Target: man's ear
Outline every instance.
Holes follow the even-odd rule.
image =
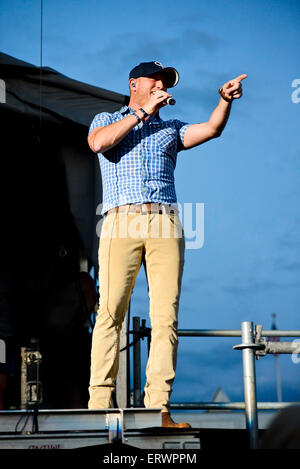
[[[136,88],[136,84],[134,79],[130,79],[129,84],[130,88]]]

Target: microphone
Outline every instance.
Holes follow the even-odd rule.
[[[175,99],[169,97],[164,101],[168,104],[171,105],[175,105],[176,101]]]

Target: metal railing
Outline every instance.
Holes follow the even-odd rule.
[[[254,331],[253,322],[247,321],[241,323],[241,330],[195,329],[184,329],[178,330],[178,336],[185,337],[242,337],[242,343],[233,347],[234,350],[242,350],[243,368],[244,402],[217,402],[173,403],[170,407],[175,410],[245,410],[246,428],[248,433],[249,447],[252,449],[257,449],[259,444],[258,437],[258,425],[257,410],[279,410],[291,405],[300,404],[295,402],[257,402],[256,389],[256,381],[255,358],[269,354],[300,354],[300,341],[296,342],[276,342],[268,341],[263,337],[300,337],[300,330],[263,330],[261,325],[257,325]],[[141,365],[140,340],[136,339],[147,337],[148,341],[148,349],[152,329],[145,327],[145,320],[140,328],[139,317],[133,317],[133,330],[128,332],[133,334],[134,338],[133,366],[134,384],[139,386],[138,390],[134,388],[133,393],[133,404],[136,408],[141,405],[141,392],[140,387]]]

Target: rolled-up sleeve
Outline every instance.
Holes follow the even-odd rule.
[[[184,150],[185,149],[184,144],[184,136],[187,129],[191,124],[177,120],[174,120],[174,123],[178,133],[178,151]]]
[[[103,127],[108,125],[112,123],[112,121],[111,114],[107,112],[102,112],[104,113],[97,114],[94,118],[90,126],[88,135],[89,134],[90,134],[92,130],[93,130],[98,127]]]

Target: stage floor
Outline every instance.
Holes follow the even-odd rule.
[[[185,450],[217,448],[241,447],[247,448],[248,442],[248,435],[245,424],[245,416],[243,412],[205,412],[201,411],[171,412],[175,421],[187,421],[192,425],[192,429],[161,428],[161,413],[159,409],[128,408],[130,409],[113,409],[93,410],[81,409],[37,410],[13,410],[0,412],[0,449],[65,449],[94,448],[98,446],[117,443],[143,449],[176,449]],[[258,417],[260,434],[268,427],[276,412],[259,412]]]

